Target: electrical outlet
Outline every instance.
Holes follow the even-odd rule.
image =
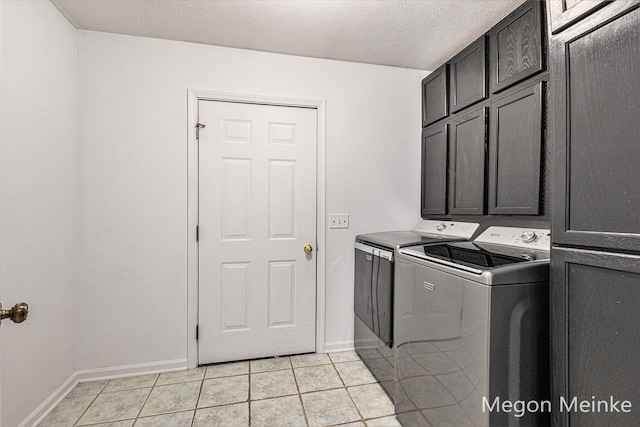
[[[329,229],[349,229],[349,214],[329,214]]]

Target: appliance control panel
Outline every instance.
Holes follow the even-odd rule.
[[[506,227],[493,226],[488,228],[479,236],[473,241],[476,243],[482,243],[522,248],[528,248],[545,251],[550,251],[550,244],[551,238],[549,229],[536,229],[528,228]]]
[[[413,230],[415,233],[424,234],[438,235],[452,237],[458,237],[468,239],[472,238],[480,226],[478,223],[463,222],[455,221],[446,221],[422,220]]]

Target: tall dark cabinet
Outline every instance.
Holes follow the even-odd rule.
[[[609,426],[638,426],[638,405],[640,401],[640,356],[638,346],[640,339],[640,256],[554,246],[551,255],[551,297],[552,359],[552,401],[556,406],[553,414],[554,426],[596,427]],[[558,404],[562,397],[569,405],[574,397],[579,402],[609,400],[619,401],[618,410],[624,400],[632,403],[631,413],[599,411],[561,411]]]
[[[640,179],[640,13],[637,2],[614,2],[552,39],[553,114],[555,119],[554,136],[557,161],[555,165],[556,181],[554,223],[554,242],[558,244],[588,246],[616,250],[638,250],[640,246],[640,193],[638,186]]]
[[[550,55],[552,102],[550,114],[554,119],[551,137],[554,145],[553,182],[551,288],[552,366],[553,402],[565,399],[630,401],[633,407],[630,413],[605,411],[554,411],[554,424],[558,426],[637,426],[640,402],[640,239],[640,1],[619,1],[609,3],[587,2],[593,8],[560,13],[559,2],[549,0],[551,30]]]

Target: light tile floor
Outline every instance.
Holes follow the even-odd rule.
[[[312,354],[212,365],[191,370],[84,383],[78,384],[69,394],[41,423],[41,427],[107,426],[112,427],[183,427],[199,426],[243,427],[318,427],[322,426],[377,427],[395,427],[400,425],[395,416],[392,403],[354,351],[328,354]]]

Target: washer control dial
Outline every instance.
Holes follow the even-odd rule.
[[[535,241],[537,238],[538,237],[534,231],[524,231],[520,236],[523,242],[525,243],[529,243]]]
[[[437,231],[444,231],[447,227],[448,226],[444,223],[441,223],[437,225],[436,228]]]

